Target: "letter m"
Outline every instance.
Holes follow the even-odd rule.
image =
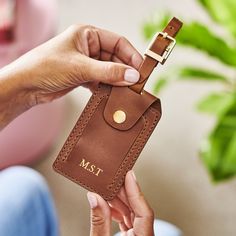
[[[86,162],[85,159],[82,159],[81,164],[80,162],[80,166],[84,168],[85,169],[87,169],[89,164],[90,164],[90,162]]]

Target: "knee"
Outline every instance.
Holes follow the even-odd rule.
[[[12,167],[0,172],[0,184],[1,188],[0,201],[0,211],[2,214],[2,218],[0,215],[0,235],[58,235],[56,214],[51,196],[44,178],[34,170],[26,167]]]
[[[0,206],[8,210],[16,208],[24,209],[28,205],[33,204],[31,203],[40,197],[38,196],[47,195],[48,191],[47,185],[43,177],[38,173],[34,170],[27,167],[15,166],[17,167],[11,167],[4,170],[0,173],[0,184],[2,193],[0,197],[1,201],[0,202],[5,202],[5,205]]]
[[[10,167],[0,172],[0,182],[6,183],[10,188],[16,190],[14,191],[19,191],[23,189],[33,190],[38,189],[43,189],[47,188],[47,186],[46,182],[42,176],[36,171],[28,167],[20,166],[16,166],[14,167]]]

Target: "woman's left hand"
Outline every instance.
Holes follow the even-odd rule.
[[[123,236],[154,236],[154,230],[153,226],[154,220],[154,215],[153,211],[145,199],[143,194],[140,189],[135,177],[133,171],[129,171],[126,176],[124,185],[121,189],[119,193],[116,198],[109,202],[106,202],[102,197],[97,194],[89,192],[88,197],[91,209],[91,223],[90,236],[111,236],[111,221],[112,219],[118,223]]]

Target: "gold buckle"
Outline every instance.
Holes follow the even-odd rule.
[[[174,47],[175,47],[176,41],[173,37],[169,36],[168,33],[164,32],[159,32],[157,33],[156,33],[149,45],[148,49],[146,50],[145,55],[150,57],[158,61],[163,65],[168,58]],[[154,52],[149,49],[152,45],[156,39],[159,35],[163,36],[163,38],[166,38],[170,40],[171,42],[166,49],[162,56]]]

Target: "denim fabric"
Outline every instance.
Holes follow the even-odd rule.
[[[0,236],[58,236],[58,224],[54,205],[50,193],[44,180],[37,172],[29,168],[28,167],[17,167],[11,167],[4,170],[0,171]]]

